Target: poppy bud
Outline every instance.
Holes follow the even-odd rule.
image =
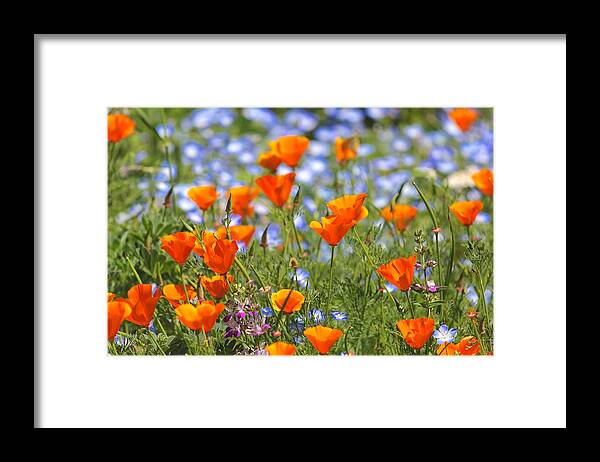
[[[281,332],[279,331],[274,331],[272,335],[277,338],[279,338],[281,336]]]
[[[266,248],[268,245],[268,234],[267,234],[270,223],[269,223],[263,232],[261,237],[261,241],[260,246],[264,248]]]
[[[291,257],[290,260],[290,267],[295,268],[295,269],[300,267],[299,266],[298,262],[295,257]]]

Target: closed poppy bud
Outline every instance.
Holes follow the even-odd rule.
[[[458,346],[453,343],[449,342],[445,342],[445,343],[439,345],[436,350],[436,354],[439,355],[454,355],[458,354]]]
[[[127,300],[120,298],[109,302],[108,303],[108,340],[113,340],[120,328],[123,322],[131,313],[131,305]]]
[[[395,225],[398,230],[403,231],[407,228],[409,223],[416,217],[417,212],[417,208],[415,207],[403,204],[397,204],[392,207],[388,206],[381,211],[382,215],[386,221],[393,221]]]
[[[146,327],[148,326],[153,317],[156,305],[162,294],[160,289],[154,290],[153,284],[138,284],[130,289],[128,292],[128,300],[132,308],[131,314],[126,319],[135,324]]]
[[[432,335],[434,330],[434,320],[430,318],[416,318],[418,319],[399,320],[396,325],[408,345],[415,349],[420,349]]]
[[[208,186],[199,186],[190,188],[187,193],[188,197],[202,210],[206,211],[210,208],[219,196],[214,186],[206,185]]]
[[[172,306],[176,308],[181,304],[186,302],[188,298],[193,300],[197,295],[193,288],[189,285],[186,287],[187,291],[187,298],[183,285],[177,284],[169,284],[162,287],[163,295]]]
[[[356,158],[359,145],[358,139],[355,137],[346,138],[336,137],[335,141],[336,159],[339,163],[344,163],[355,158]]]
[[[265,349],[269,355],[294,355],[296,350],[295,346],[291,344],[283,342],[276,342],[267,346]]]
[[[117,142],[131,135],[134,131],[136,124],[131,118],[126,115],[122,114],[109,114],[108,117],[108,140],[111,142]]]
[[[173,234],[161,237],[160,239],[162,244],[160,248],[169,254],[179,265],[183,265],[194,248],[196,246],[197,240],[196,236],[190,232],[178,232]]]
[[[198,243],[193,251],[203,258],[205,264],[214,272],[218,274],[226,274],[229,270],[234,261],[238,249],[237,242],[222,238],[214,233],[207,232],[203,232],[202,237],[202,244]]]
[[[416,260],[416,256],[414,255],[408,258],[399,258],[391,261],[391,262],[381,265],[376,271],[389,282],[404,292],[408,291],[410,289],[413,279]]]
[[[339,329],[334,329],[319,325],[304,330],[304,335],[308,338],[310,342],[320,354],[327,354],[335,342],[343,335],[343,331]]]
[[[243,242],[248,247],[253,236],[255,231],[255,227],[250,225],[238,225],[236,226],[230,226],[229,229],[231,239],[239,242]],[[226,227],[222,226],[217,229],[217,235],[221,238],[227,238],[227,232]]]
[[[282,160],[276,152],[270,151],[259,155],[258,160],[259,165],[270,170],[274,172],[278,167],[281,164]]]
[[[485,168],[472,175],[472,178],[476,186],[484,195],[489,196],[493,196],[493,188],[494,184],[493,177],[493,172],[490,170]]]
[[[450,209],[456,217],[463,225],[468,226],[472,225],[480,211],[481,211],[483,207],[483,203],[480,201],[464,201],[462,202],[456,202],[449,206]]]
[[[271,295],[271,299],[273,307],[277,312],[283,310],[283,312],[288,314],[300,310],[304,302],[305,298],[303,294],[298,291],[294,290],[287,289],[283,289]]]
[[[472,109],[464,108],[456,108],[448,113],[449,118],[460,128],[463,133],[469,130],[473,123],[477,120],[479,115],[478,112]]]
[[[225,305],[221,303],[216,304],[211,301],[205,301],[196,306],[189,304],[183,304],[177,307],[175,311],[179,320],[186,326],[193,330],[201,330],[207,333],[211,331],[220,313],[225,309]]]
[[[259,188],[252,186],[237,186],[231,188],[228,193],[228,197],[231,202],[231,209],[232,213],[239,215],[243,218],[247,216],[253,216],[254,212],[254,207],[249,203],[257,197],[260,192]]]
[[[202,285],[207,292],[215,298],[218,299],[224,298],[229,289],[229,282],[233,282],[233,275],[227,275],[227,277],[220,275],[216,275],[212,277],[201,276],[200,281]]]
[[[331,201],[326,204],[329,209],[338,217],[343,220],[358,222],[368,216],[368,212],[367,208],[363,206],[363,204],[368,194],[362,193],[361,194],[351,195],[346,195]]]
[[[265,194],[276,206],[281,207],[285,204],[289,197],[295,178],[295,173],[292,172],[284,175],[268,175],[260,177],[255,180],[256,183]]]
[[[278,138],[275,142],[268,143],[273,151],[276,152],[283,162],[290,167],[295,167],[308,147],[310,141],[305,136],[289,135]]]
[[[348,221],[341,219],[334,215],[322,217],[320,222],[314,221],[310,222],[309,227],[318,234],[331,246],[336,246],[342,240],[345,235],[356,223],[355,221]]]
[[[473,336],[467,336],[460,341],[458,345],[458,351],[460,355],[477,355],[480,351],[480,345],[477,339]]]

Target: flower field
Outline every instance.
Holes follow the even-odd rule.
[[[111,108],[108,112],[108,353],[112,355],[401,355],[466,356],[493,354],[493,131],[491,108],[312,108],[308,109],[260,108]]]

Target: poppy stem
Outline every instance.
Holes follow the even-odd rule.
[[[328,296],[328,300],[327,311],[329,315],[331,301],[332,291],[333,268],[333,267],[335,247],[336,246],[330,246],[331,248],[330,266],[329,277]]]
[[[234,260],[234,262],[242,272],[246,278],[249,283],[252,280],[247,270],[237,257],[235,257]],[[260,283],[260,279],[259,277],[259,281]],[[261,284],[262,286],[262,281]]]
[[[407,290],[405,293],[408,303],[411,314],[414,320],[415,318],[415,314],[411,299]]]
[[[190,302],[187,287],[186,287],[184,275],[182,265],[177,265],[179,266],[180,274],[183,286],[183,291],[184,291],[187,303],[190,304]]]
[[[143,283],[139,275],[135,269],[128,256],[126,254],[125,257],[137,280],[139,284],[143,284]]]

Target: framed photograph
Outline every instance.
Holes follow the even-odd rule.
[[[35,427],[273,427],[272,412],[239,413],[235,403],[280,395],[291,401],[319,395],[336,409],[318,427],[566,427],[566,342],[555,342],[551,356],[545,349],[541,326],[565,339],[565,286],[547,282],[566,275],[554,262],[565,251],[566,179],[566,37],[344,37],[143,37],[35,36],[36,108],[36,260],[40,266],[39,297],[35,312]],[[218,400],[190,400],[168,393],[176,383],[193,394],[208,386],[218,391]],[[302,411],[287,423],[292,427],[312,427],[316,424]],[[459,401],[466,404],[440,421],[434,416]],[[148,408],[132,407],[132,391]],[[168,397],[173,406],[153,406]],[[552,236],[541,230],[554,222]],[[311,400],[306,409],[325,405]]]

